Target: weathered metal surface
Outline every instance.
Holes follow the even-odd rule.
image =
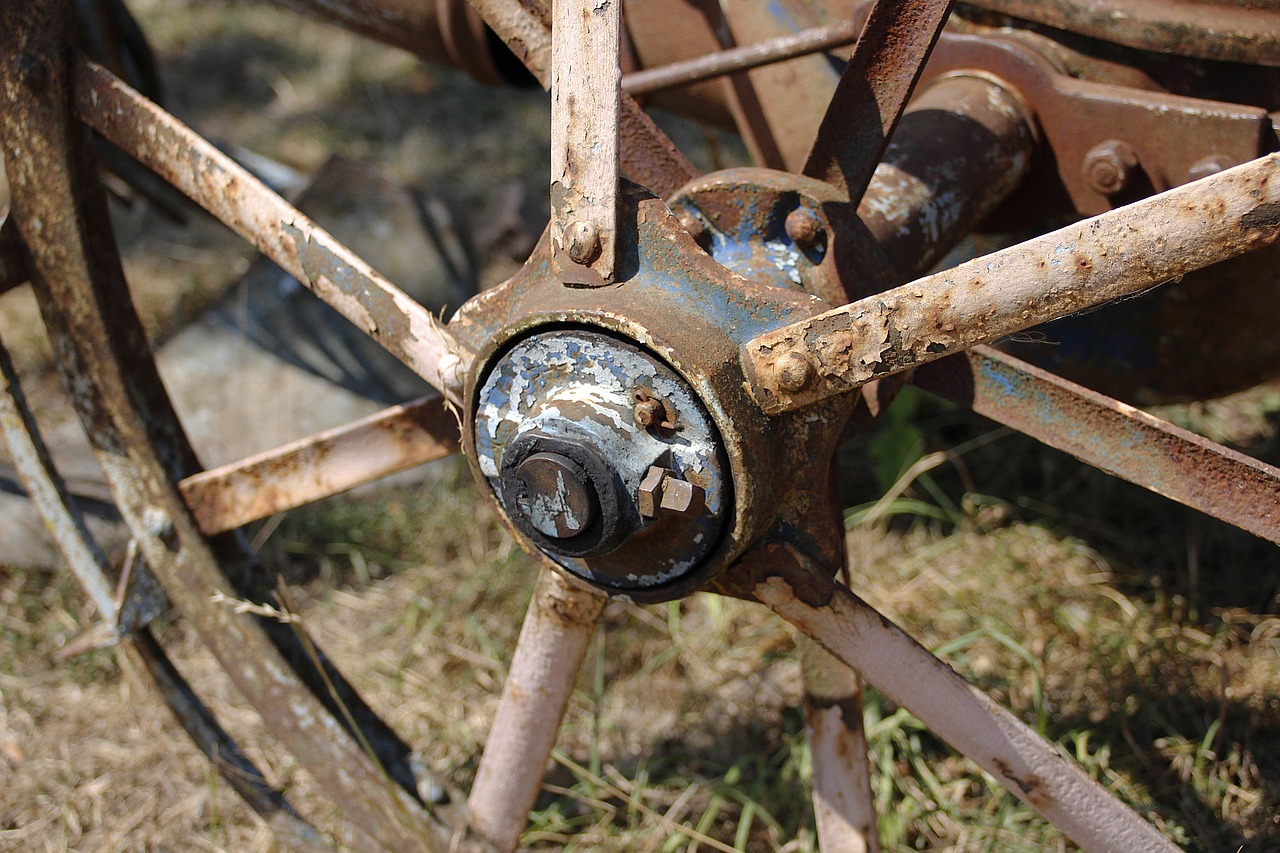
[[[950,11],[953,0],[876,0],[828,107],[801,172],[824,181],[841,190],[847,198],[855,202],[862,197],[870,181]]]
[[[753,595],[864,677],[871,684],[919,718],[932,731],[987,772],[1076,843],[1089,851],[1173,851],[1179,849],[1018,719],[968,683],[916,641],[793,548],[778,545],[761,548],[744,571],[753,574]]]
[[[502,852],[514,850],[540,788],[563,716],[606,598],[596,591],[581,587],[552,568],[544,568],[529,606],[501,698],[468,801],[471,825]]]
[[[698,172],[666,135],[640,107],[633,97],[624,93],[620,96],[618,133],[619,165],[622,174],[663,198],[695,176]],[[550,89],[552,72],[550,22],[550,3],[541,1],[514,3],[503,0],[470,0],[472,5],[495,33],[545,88]]]
[[[1273,333],[1280,323],[1280,245],[1275,245],[1186,275],[1180,282],[1095,311],[1054,322],[997,342],[999,349],[1101,393],[1139,405],[1210,399],[1255,386],[1280,374],[1280,336]]]
[[[415,302],[234,161],[169,114],[150,103],[105,70],[85,60],[75,65],[74,105],[79,116],[95,130],[151,168],[252,244],[449,398],[460,399],[457,382],[469,355],[457,345],[429,311]]]
[[[613,281],[616,256],[617,205],[619,173],[618,130],[620,105],[619,90],[621,75],[619,60],[621,3],[590,0],[557,0],[552,5],[551,152],[550,196],[553,240],[563,275],[581,284],[605,284]]]
[[[556,281],[545,242],[513,280],[468,302],[450,328],[468,347],[484,351],[472,371],[475,390],[468,403],[469,426],[474,424],[483,401],[478,393],[491,365],[508,347],[536,330],[569,324],[621,336],[672,370],[705,408],[721,440],[733,488],[732,511],[717,549],[693,571],[671,584],[632,594],[656,600],[679,596],[698,586],[759,537],[779,512],[777,497],[792,487],[786,474],[812,453],[821,453],[818,444],[805,444],[812,420],[830,423],[849,405],[841,401],[832,409],[798,418],[768,419],[746,397],[736,351],[756,330],[774,327],[825,305],[812,296],[741,279],[704,254],[662,202],[627,184],[622,210],[619,286],[593,289],[567,287]],[[478,478],[484,479],[471,446],[466,450]],[[766,479],[753,475],[756,471],[775,472]],[[672,401],[679,421],[681,404]],[[476,441],[470,428],[464,441]]]
[[[508,82],[487,38],[482,20],[465,0],[330,0],[272,0],[279,5],[332,23],[380,42],[406,50],[427,61],[444,62],[461,69],[484,82],[494,84]]]
[[[1280,66],[1280,30],[1277,25],[1280,7],[1274,0],[1180,0],[1176,2],[1158,2],[1154,0],[1109,0],[1105,3],[1087,2],[1083,0],[965,0],[970,5],[1079,34],[1144,50],[1221,61]]]
[[[212,535],[230,530],[259,519],[318,500],[455,452],[459,449],[459,423],[440,398],[435,396],[395,406],[348,424],[237,462],[186,477],[178,486],[202,533]]]
[[[836,306],[892,286],[898,279],[879,245],[839,191],[819,180],[777,171],[746,167],[718,171],[688,183],[669,199],[669,205],[702,247],[721,265],[762,285],[800,289]]]
[[[809,28],[796,33],[783,35],[754,44],[721,50],[698,58],[628,73],[622,79],[622,91],[635,96],[645,95],[671,88],[681,87],[766,65],[833,49],[853,43],[858,37],[859,27],[854,20],[829,25]]]
[[[263,774],[222,727],[174,666],[150,630],[142,629],[125,641],[124,645],[133,661],[150,675],[161,696],[183,728],[225,781],[260,817],[273,834],[290,849],[301,851],[330,851],[335,848],[289,804],[281,792],[271,787]]]
[[[839,81],[838,65],[827,55],[814,54],[784,63],[759,67],[732,78],[732,96],[736,102],[735,119],[758,164],[766,167],[800,171]],[[776,0],[767,4],[753,0],[722,0],[718,3],[720,19],[715,22],[722,47],[755,43],[852,18],[852,14],[833,16],[824,5],[795,0]]]
[[[1280,239],[1280,155],[1269,156],[1127,207],[1085,221],[756,338],[742,352],[754,399],[767,413],[782,413],[855,388],[874,378],[899,372],[1014,332],[1167,282],[1192,271],[1270,244]],[[781,356],[795,352],[812,361],[818,376],[810,386],[799,392],[786,391],[779,385],[776,366]]]
[[[337,672],[325,666],[312,645],[290,626],[265,624],[214,601],[214,592],[257,596],[221,571],[215,547],[241,572],[250,564],[236,540],[204,541],[173,483],[198,468],[164,393],[128,295],[91,152],[89,131],[72,118],[71,54],[68,49],[69,3],[7,3],[0,7],[0,82],[5,109],[0,110],[0,130],[7,152],[22,151],[22,157],[6,157],[16,221],[30,255],[35,291],[60,360],[58,365],[142,557],[241,692],[261,713],[267,725],[347,811],[354,821],[351,842],[362,846],[429,847],[428,818],[418,804],[389,780],[398,774],[390,752],[366,753],[366,744],[380,749],[390,731],[367,727],[358,739],[350,727],[370,714]],[[329,693],[313,693],[302,681],[310,683]],[[338,714],[339,696],[349,712]]]
[[[862,700],[862,685],[859,675],[812,640],[802,634],[797,637],[797,650],[804,686],[804,708],[807,738],[813,767],[811,781],[819,850],[847,853],[878,853],[880,848],[871,782]]]
[[[1280,470],[1148,414],[984,346],[963,355],[921,368],[914,379],[918,385],[1072,455],[1089,464],[1276,543],[1280,543]]]
[[[1204,176],[1194,172],[1208,157],[1224,167],[1241,164],[1273,149],[1274,132],[1265,108],[1249,105],[1248,77],[1239,78],[1240,104],[1153,90],[1153,84],[1139,73],[1141,87],[1079,79],[1065,72],[1045,51],[1052,46],[1022,34],[994,31],[972,36],[947,32],[939,39],[921,80],[925,84],[954,73],[979,73],[995,78],[1024,101],[1034,114],[1042,145],[1053,153],[1038,159],[1026,193],[1019,203],[1009,206],[994,226],[1015,230],[1056,215],[1075,213],[1091,216]],[[1123,192],[1108,194],[1093,186],[1083,168],[1095,146],[1114,140],[1131,147],[1137,162]],[[1193,68],[1185,76],[1196,76]]]
[[[1035,123],[1024,102],[1008,88],[982,76],[960,75],[933,81],[909,104],[857,209],[858,216],[896,272],[896,283],[924,273],[985,217],[1023,189],[1036,161]],[[849,302],[870,292],[852,290]]]
[[[671,369],[641,349],[596,331],[558,330],[522,338],[490,368],[477,394],[473,444],[478,467],[507,513],[534,543],[565,569],[610,591],[627,592],[669,586],[699,567],[721,544],[721,537],[733,514],[733,489],[719,432],[692,388]],[[703,498],[696,511],[643,514],[638,503],[646,474],[655,464],[673,470],[685,483],[699,487]],[[551,454],[581,470],[581,478],[559,476],[546,488],[533,488],[519,470],[528,460]],[[633,414],[638,391],[668,403],[676,416],[673,429],[652,432],[636,422]],[[573,511],[579,491],[593,499],[595,509],[589,522]]]

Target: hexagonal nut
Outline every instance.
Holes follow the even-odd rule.
[[[675,476],[674,472],[669,469],[654,465],[649,468],[640,483],[637,498],[637,508],[641,516],[645,518],[655,518],[663,501],[665,483]]]
[[[667,479],[664,483],[660,507],[663,511],[684,514],[692,514],[701,510],[705,502],[705,493],[702,488],[686,481],[672,477]]]

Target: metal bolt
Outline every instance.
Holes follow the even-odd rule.
[[[798,393],[808,387],[815,377],[815,369],[809,358],[801,353],[792,351],[784,354],[778,359],[774,366],[777,383],[780,389],[789,393]]]
[[[699,511],[705,503],[705,491],[700,487],[679,478],[675,471],[655,465],[649,468],[639,485],[637,507],[641,516],[647,518],[656,518],[660,510],[682,514],[689,514]]]
[[[800,248],[805,251],[810,250],[818,246],[824,234],[822,225],[815,212],[805,207],[799,207],[788,213],[784,225],[786,233],[791,240]]]
[[[670,431],[676,428],[676,417],[674,408],[667,400],[653,395],[645,387],[639,387],[634,392],[636,403],[633,413],[634,421],[644,429],[651,432]]]
[[[1224,156],[1215,154],[1204,157],[1191,166],[1188,172],[1188,182],[1211,176],[1227,169],[1232,165]]]
[[[598,228],[593,222],[582,220],[576,220],[571,222],[565,227],[563,237],[565,249],[569,257],[574,263],[585,266],[594,261],[601,251],[601,242]]]
[[[521,512],[534,528],[548,537],[564,539],[578,535],[591,525],[599,512],[599,499],[585,471],[576,462],[558,453],[540,452],[531,455],[520,463],[515,470],[514,475],[525,484],[526,490],[518,505]]]
[[[1085,156],[1082,166],[1082,175],[1091,188],[1104,195],[1110,196],[1118,194],[1125,190],[1133,179],[1138,162],[1137,156],[1130,145],[1123,141],[1113,139],[1102,142],[1090,149]]]

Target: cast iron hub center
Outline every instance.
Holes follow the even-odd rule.
[[[688,577],[715,551],[733,509],[729,470],[716,427],[690,385],[661,360],[634,343],[599,330],[565,329],[530,335],[515,342],[491,366],[476,397],[475,446],[479,467],[513,526],[543,552],[570,571],[613,592],[654,590]]]

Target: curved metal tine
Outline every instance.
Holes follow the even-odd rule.
[[[117,605],[106,570],[107,561],[88,530],[79,511],[70,500],[65,485],[52,462],[29,409],[6,348],[0,342],[0,372],[5,386],[0,390],[0,426],[27,493],[34,502],[74,575],[108,625],[114,626],[118,618]],[[276,834],[297,850],[327,850],[319,835],[266,780],[183,679],[147,627],[143,627],[121,637],[122,645],[150,675],[179,722],[224,778]]]
[[[462,350],[432,313],[420,305],[250,173],[195,132],[99,66],[81,57],[74,65],[73,106],[80,118],[113,144],[146,165],[250,243],[454,402],[460,402],[461,379],[472,355]]]
[[[353,422],[229,464],[184,478],[178,485],[202,533],[211,535],[232,530],[252,521],[328,497],[400,471],[458,452],[460,424],[456,415],[441,397],[433,396],[385,409]],[[268,479],[272,488],[261,488]]]
[[[205,541],[174,484],[199,467],[163,390],[124,279],[92,153],[90,133],[70,113],[69,3],[21,2],[0,5],[0,84],[7,106],[0,114],[0,133],[8,149],[24,152],[7,160],[18,225],[29,252],[35,292],[59,358],[59,366],[121,512],[148,566],[245,698],[257,709],[273,735],[287,746],[354,821],[352,841],[362,847],[430,848],[430,821],[419,801],[393,781],[399,766],[387,761],[408,753],[407,746],[380,752],[359,722],[363,714],[354,693],[330,671],[296,625],[275,624],[275,633],[263,622],[213,600],[220,590],[241,591],[222,568],[247,558],[242,540],[231,537]],[[371,734],[394,745],[394,734],[384,725]]]
[[[514,850],[541,785],[560,724],[599,617],[607,598],[600,592],[579,585],[563,576],[559,569],[543,568],[524,622],[499,705],[468,802],[471,825],[500,851]]]
[[[876,0],[836,89],[803,168],[803,173],[844,190],[854,205],[861,199],[950,11],[953,0]]]
[[[1175,846],[1019,720],[969,683],[891,622],[788,545],[770,545],[754,562],[753,595],[862,675],[892,700],[911,712],[960,753],[967,756],[1084,849],[1092,851],[1177,851]]]

